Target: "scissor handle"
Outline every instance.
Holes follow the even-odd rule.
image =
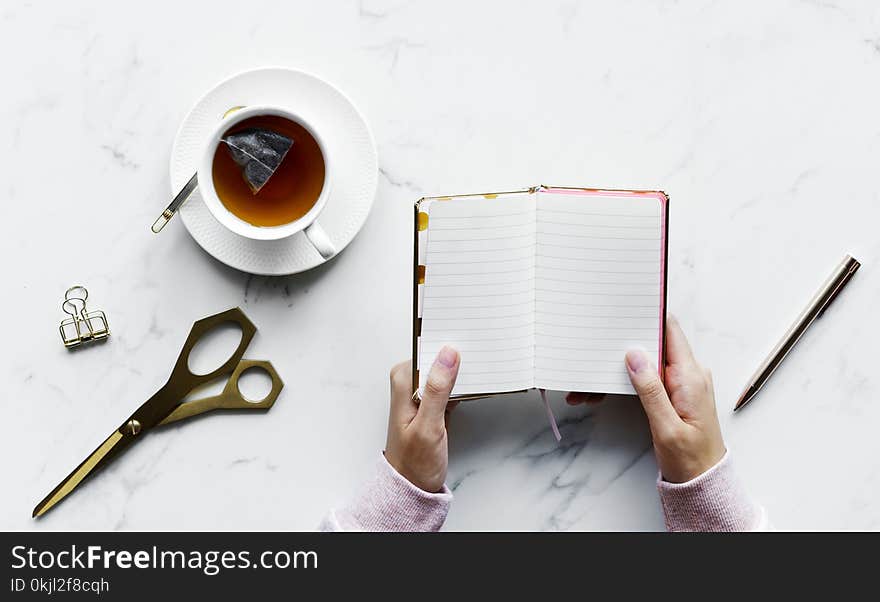
[[[270,409],[277,399],[283,387],[283,382],[269,361],[257,360],[241,360],[234,370],[222,392],[217,395],[186,402],[180,405],[169,415],[158,424],[162,425],[167,424],[217,409],[244,409],[249,410]],[[261,400],[252,401],[246,398],[241,391],[239,384],[240,376],[249,369],[260,369],[268,373],[272,382],[271,391]]]
[[[239,364],[246,349],[256,333],[256,327],[244,314],[241,309],[236,307],[196,321],[193,325],[167,383],[139,408],[120,428],[120,432],[129,436],[133,436],[160,423],[180,406],[182,401],[195,389],[223,376],[231,374]],[[220,366],[211,372],[201,375],[193,373],[189,368],[188,362],[192,349],[207,333],[226,323],[238,324],[242,332],[241,339],[235,352]]]
[[[168,385],[187,394],[194,389],[223,375],[232,373],[241,360],[256,332],[256,327],[246,316],[240,308],[236,307],[220,313],[197,320],[193,325],[170,376]],[[196,344],[208,333],[226,323],[237,323],[241,329],[242,333],[238,347],[223,364],[211,372],[201,375],[193,373],[189,367],[189,357]]]

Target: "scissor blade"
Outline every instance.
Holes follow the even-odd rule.
[[[122,433],[116,430],[67,477],[35,507],[32,516],[35,518],[43,515],[68,495],[85,479],[97,469],[105,464],[133,440],[129,437],[124,437]]]

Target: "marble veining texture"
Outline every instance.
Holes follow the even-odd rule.
[[[0,225],[5,287],[0,446],[4,474],[0,521],[2,529],[312,529],[329,506],[348,495],[369,472],[384,442],[390,365],[409,354],[411,202],[424,195],[507,189],[540,183],[664,189],[671,196],[669,308],[679,316],[700,358],[713,369],[723,429],[741,475],[780,529],[880,529],[877,347],[880,294],[877,173],[880,148],[880,11],[875,2],[772,0],[760,3],[535,1],[531,2],[275,1],[137,4],[102,1],[39,3],[14,0],[0,7],[0,51],[6,59],[0,114],[0,185],[7,210]],[[225,267],[204,253],[175,220],[158,238],[148,228],[167,201],[169,149],[178,124],[203,91],[233,73],[263,65],[291,66],[322,75],[352,97],[371,124],[380,150],[380,180],[376,203],[363,231],[340,257],[310,273],[284,278],[253,277]],[[452,423],[449,483],[456,495],[447,529],[662,529],[649,434],[638,402],[619,398],[591,408],[570,408],[553,395],[565,439],[555,444],[535,393],[476,402],[460,407]],[[272,360],[288,385],[274,408],[265,415],[212,415],[152,434],[38,523],[29,518],[33,506],[166,378],[192,320],[239,304],[261,329],[248,355]],[[732,403],[756,365],[846,250],[864,260],[862,271],[748,410],[731,416]],[[89,287],[92,307],[106,310],[114,333],[107,345],[66,353],[56,333],[63,290],[75,282]]]

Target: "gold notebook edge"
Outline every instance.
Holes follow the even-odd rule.
[[[571,186],[546,185],[542,184],[531,189],[536,191],[553,189],[568,190],[573,190],[591,192],[626,192],[642,194],[653,194],[658,193],[663,195],[668,203],[669,195],[664,191],[660,189],[638,189],[616,188],[575,187]]]
[[[412,289],[413,301],[412,342],[411,379],[411,384],[413,391],[413,399],[418,399],[419,378],[418,371],[418,349],[420,333],[420,328],[418,328],[419,312],[419,276],[418,272],[419,260],[419,217],[420,205],[423,199],[419,199],[414,206],[413,234],[414,238],[413,245],[413,282]]]
[[[529,187],[531,188],[493,192],[481,192],[464,194],[448,195],[442,195],[423,197],[416,201],[416,207],[420,207],[423,202],[430,201],[439,201],[470,197],[491,197],[503,195],[520,194],[527,194],[535,192],[539,187]]]

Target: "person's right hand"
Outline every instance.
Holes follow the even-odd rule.
[[[711,373],[697,363],[687,340],[676,319],[671,317],[667,321],[666,344],[665,388],[649,357],[642,351],[629,351],[626,355],[626,364],[630,379],[640,399],[648,418],[659,468],[664,480],[675,483],[686,482],[700,475],[718,463],[726,452],[716,411]]]

